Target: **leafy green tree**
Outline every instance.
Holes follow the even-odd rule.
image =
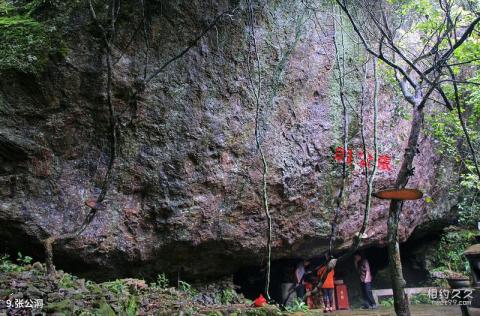
[[[424,111],[427,104],[439,103],[449,110],[455,109],[470,150],[473,164],[477,175],[480,175],[473,145],[463,118],[459,86],[462,82],[455,73],[455,57],[463,45],[473,39],[472,34],[478,31],[478,25],[480,21],[480,12],[476,3],[452,0],[428,1],[395,0],[379,1],[374,3],[358,0],[335,0],[348,18],[356,34],[369,54],[373,55],[394,71],[396,80],[404,98],[412,107],[411,129],[402,163],[395,182],[395,188],[404,188],[414,173],[414,158],[419,149],[419,137],[424,119]],[[390,270],[396,315],[411,315],[404,294],[405,282],[403,278],[398,236],[398,225],[403,202],[398,200],[392,200],[389,209],[387,238]],[[453,89],[453,98],[448,93],[449,89]],[[469,61],[462,65],[468,65],[473,61]]]

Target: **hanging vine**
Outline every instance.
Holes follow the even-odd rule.
[[[250,81],[254,97],[254,102],[256,111],[255,114],[255,138],[256,146],[260,154],[263,168],[262,177],[262,193],[263,205],[267,222],[267,257],[266,270],[265,293],[268,299],[270,299],[269,291],[270,285],[271,263],[271,257],[272,251],[271,247],[272,239],[272,220],[269,209],[269,203],[267,187],[268,165],[260,139],[259,130],[259,120],[261,109],[262,79],[262,75],[260,63],[260,58],[257,45],[254,26],[255,22],[252,2],[251,0],[247,0],[248,8],[248,19],[250,31],[250,43],[253,50],[254,58],[254,66],[257,77],[255,80],[251,74],[250,77]]]
[[[373,166],[371,170],[370,169],[365,133],[365,106],[370,97],[366,87],[368,74],[368,66],[370,62],[368,60],[363,64],[361,69],[354,64],[353,69],[347,72],[345,62],[345,45],[342,12],[337,13],[333,7],[333,41],[335,52],[335,68],[337,72],[336,80],[338,84],[340,102],[342,107],[343,124],[342,128],[343,132],[343,146],[342,179],[340,188],[335,200],[334,218],[331,224],[332,228],[329,243],[329,250],[330,254],[334,249],[337,232],[337,227],[338,217],[345,190],[347,177],[348,142],[349,108],[357,116],[360,122],[360,133],[362,143],[363,155],[366,190],[366,196],[362,224],[360,230],[356,233],[352,244],[349,250],[337,259],[332,259],[327,267],[327,271],[333,268],[338,260],[344,260],[349,257],[358,249],[361,239],[368,227],[368,219],[371,207],[371,196],[373,188],[373,182],[377,171],[378,151],[377,137],[378,107],[378,87],[377,60],[375,57],[372,64],[374,81],[373,103],[373,147],[374,151]],[[359,73],[363,73],[363,79],[361,87],[360,112],[353,106],[346,94],[346,76],[353,71]],[[325,280],[327,274],[326,272],[315,287],[314,292],[322,285]],[[337,38],[337,23],[342,30],[340,38]],[[338,22],[334,17],[338,15]]]
[[[107,195],[112,179],[115,162],[117,157],[118,145],[118,135],[119,131],[117,115],[113,103],[112,89],[113,87],[113,67],[121,58],[127,49],[133,41],[135,35],[140,27],[143,27],[143,34],[145,47],[145,51],[143,77],[139,86],[131,98],[130,102],[136,103],[136,99],[144,90],[147,84],[163,72],[168,66],[188,53],[192,48],[196,47],[202,38],[221,21],[224,17],[234,13],[238,7],[224,11],[215,17],[213,21],[198,35],[190,42],[188,46],[168,60],[149,74],[147,74],[149,62],[148,54],[150,49],[150,45],[148,39],[148,28],[145,13],[145,4],[146,0],[140,0],[142,12],[142,19],[140,24],[133,32],[133,34],[127,45],[116,60],[114,60],[114,44],[116,36],[116,24],[120,14],[122,0],[112,0],[108,8],[107,21],[104,25],[97,16],[92,0],[86,0],[90,15],[96,27],[98,28],[105,53],[106,73],[106,83],[105,88],[106,98],[109,114],[109,158],[106,171],[100,188],[101,190],[99,196],[95,199],[86,203],[89,208],[88,212],[80,225],[71,232],[50,236],[42,241],[45,253],[47,270],[47,274],[51,275],[55,273],[55,268],[53,262],[53,247],[56,242],[72,240],[80,235],[88,226],[94,218],[97,212],[106,208],[102,203]]]
[[[373,165],[371,173],[369,175],[369,158],[367,153],[367,149],[365,137],[364,102],[365,104],[365,86],[367,74],[367,69],[364,65],[364,79],[361,86],[362,94],[362,98],[360,104],[360,115],[361,135],[364,165],[365,179],[367,189],[366,194],[366,199],[363,220],[361,228],[355,238],[349,253],[355,252],[358,248],[368,226],[368,219],[371,207],[371,203],[373,187],[373,182],[377,171],[378,151],[377,139],[378,103],[378,85],[377,64],[377,60],[375,57],[372,64],[374,80],[373,107],[373,148],[374,152],[373,161]]]
[[[102,207],[101,203],[105,199],[111,180],[116,157],[118,143],[117,126],[117,120],[112,98],[113,64],[112,65],[113,55],[113,43],[116,33],[116,23],[119,15],[121,2],[116,0],[112,0],[110,7],[109,27],[107,31],[101,24],[98,19],[91,0],[88,3],[91,16],[94,22],[100,31],[105,52],[105,56],[107,72],[107,77],[105,89],[107,98],[106,102],[109,110],[109,147],[110,155],[105,174],[102,182],[100,194],[91,205],[87,215],[80,226],[72,232],[48,237],[43,242],[45,251],[47,274],[51,275],[55,273],[55,268],[53,262],[53,246],[57,241],[73,239],[81,234],[92,220],[98,210]]]
[[[334,216],[331,225],[331,234],[329,244],[329,252],[331,253],[335,245],[337,234],[337,224],[340,208],[343,200],[343,196],[346,184],[347,175],[348,141],[348,131],[349,119],[345,91],[345,52],[343,32],[341,32],[340,41],[341,48],[337,42],[337,28],[335,18],[333,18],[333,40],[335,51],[335,64],[338,75],[337,79],[339,91],[340,101],[342,106],[343,124],[342,130],[343,134],[343,150],[342,173],[341,183],[339,191],[335,199],[335,203]],[[342,22],[343,24],[341,13],[339,19],[340,28],[342,28]],[[336,15],[335,6],[333,9],[333,17]]]

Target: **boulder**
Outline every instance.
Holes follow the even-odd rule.
[[[261,108],[257,118],[250,79],[253,74],[249,65],[252,55],[246,8],[242,6],[224,18],[189,51],[139,89],[138,82],[144,68],[143,37],[129,42],[137,20],[134,9],[119,22],[113,73],[113,102],[118,122],[118,148],[109,189],[101,208],[92,203],[100,193],[109,159],[109,113],[106,101],[106,65],[101,42],[86,8],[82,7],[67,16],[68,27],[61,29],[68,52],[63,58],[53,57],[40,75],[32,76],[14,71],[5,72],[0,78],[0,247],[43,257],[42,240],[50,236],[74,231],[93,209],[95,217],[78,238],[54,244],[55,263],[62,269],[99,279],[142,275],[150,278],[163,271],[173,277],[216,278],[233,273],[241,267],[265,263],[267,225],[262,199],[262,163],[255,139],[255,127],[269,167],[267,189],[273,226],[273,259],[317,256],[328,248],[336,197],[341,185],[341,164],[334,158],[337,147],[342,147],[342,113],[335,76],[331,21],[328,14],[318,15],[318,25],[306,5],[281,1],[266,7],[255,7],[255,29],[262,73]],[[428,136],[422,134],[409,187],[418,188],[432,198],[432,204],[419,200],[404,203],[399,230],[400,241],[404,241],[415,231],[429,230],[437,222],[448,221],[456,196],[447,193],[456,176],[449,161],[436,154],[434,143]],[[186,1],[154,2],[148,10],[151,51],[147,72],[151,74],[168,60],[180,52],[221,12],[231,7],[233,2],[221,0],[205,3]],[[401,163],[409,129],[409,120],[398,115],[399,111],[410,111],[408,105],[382,80],[379,99],[379,153],[386,159],[375,180],[375,190],[392,187]],[[366,188],[361,166],[361,143],[357,116],[350,112],[350,147],[353,153],[338,219],[337,250],[347,249],[362,223]],[[388,201],[374,199],[362,247],[385,244]],[[359,75],[354,73],[347,81],[348,96],[354,104],[359,97]],[[367,149],[372,150],[372,110],[369,106],[365,111]],[[346,43],[347,53],[355,50],[353,43]],[[369,76],[367,84],[373,90],[373,81]]]

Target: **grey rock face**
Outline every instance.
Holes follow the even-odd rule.
[[[107,209],[99,212],[89,227],[76,240],[56,244],[55,262],[68,271],[90,272],[93,276],[153,275],[161,271],[203,277],[215,277],[233,272],[241,266],[264,262],[266,223],[261,200],[262,164],[255,143],[255,111],[250,77],[257,74],[251,70],[252,52],[249,41],[246,9],[242,3],[237,11],[224,19],[201,40],[198,45],[152,80],[139,95],[134,105],[129,101],[144,68],[144,44],[140,35],[128,46],[133,22],[120,24],[113,78],[113,100],[119,123],[119,145],[113,180],[105,202]],[[64,60],[52,61],[42,74],[36,77],[10,72],[3,74],[0,81],[0,242],[2,247],[26,251],[41,256],[40,240],[54,234],[73,231],[89,211],[84,202],[98,196],[108,160],[108,111],[105,91],[106,69],[99,38],[92,33],[92,24],[86,11],[73,17],[68,39],[69,52]],[[255,9],[255,28],[261,63],[262,91],[259,122],[261,140],[269,164],[268,189],[273,220],[273,257],[315,256],[327,248],[334,202],[340,184],[340,164],[334,160],[335,147],[341,146],[341,113],[335,76],[331,20],[327,13],[314,15],[302,4],[283,2]],[[183,49],[216,15],[232,5],[225,2],[179,1],[152,5],[149,26],[151,44],[148,68],[149,73]],[[455,199],[445,194],[452,179],[441,173],[449,169],[435,153],[431,140],[423,135],[415,165],[417,171],[408,186],[420,188],[431,195],[434,202],[426,204],[423,200],[405,203],[399,235],[403,241],[420,225],[426,225],[434,219],[445,219]],[[380,171],[375,184],[376,189],[391,187],[400,164],[410,123],[396,115],[399,102],[386,84],[381,86],[379,117],[379,152],[391,157],[392,171]],[[339,218],[339,249],[347,247],[361,224],[366,189],[357,156],[361,147],[357,119],[351,112],[350,136],[354,157]],[[365,245],[383,245],[386,235],[387,202],[374,200]],[[358,100],[358,75],[349,78],[349,98]],[[369,126],[366,131],[370,149],[372,130]],[[372,112],[369,108],[365,121],[372,123]],[[350,53],[356,49],[351,45],[346,47]]]

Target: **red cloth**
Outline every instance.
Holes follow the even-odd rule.
[[[324,283],[323,282],[322,288],[334,289],[334,270],[332,269],[327,275],[327,276]],[[320,278],[323,276],[327,268],[326,266],[321,266],[317,273],[317,274]]]
[[[262,294],[260,294],[260,296],[254,300],[254,306],[257,307],[261,307],[267,304],[267,302],[265,298],[264,298]]]

